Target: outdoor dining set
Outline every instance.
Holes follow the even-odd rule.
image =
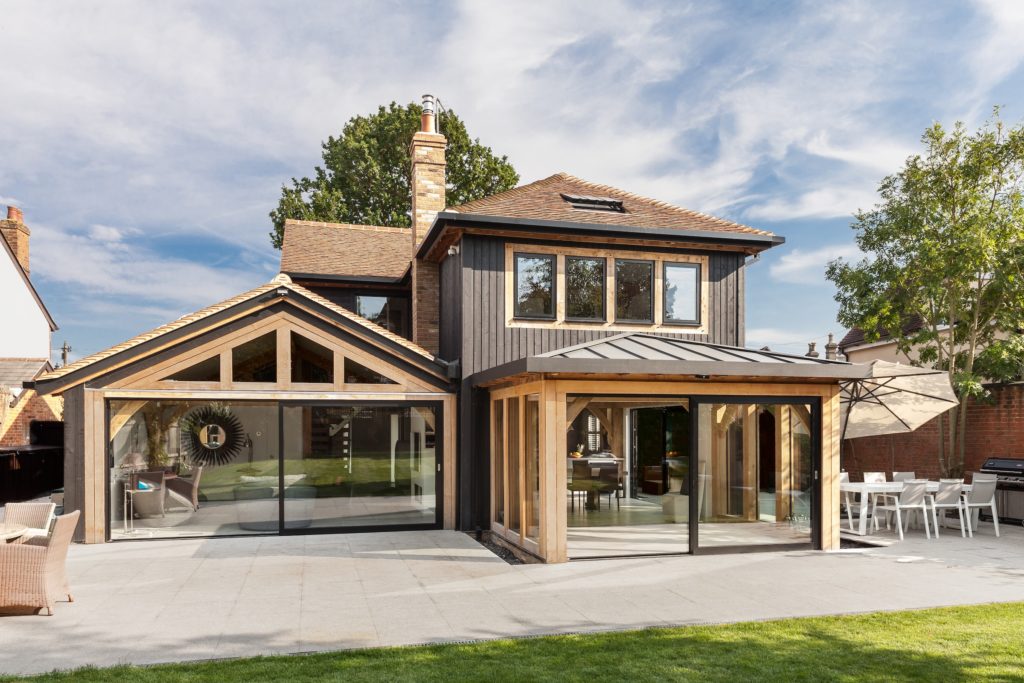
[[[996,476],[973,472],[970,484],[961,479],[941,479],[937,481],[916,478],[914,472],[892,472],[892,480],[887,480],[886,472],[864,472],[863,482],[851,482],[847,472],[841,472],[840,477],[841,504],[847,519],[849,532],[863,536],[879,529],[881,520],[885,521],[887,529],[892,529],[893,520],[901,541],[912,520],[919,517],[922,521],[927,539],[931,537],[931,529],[939,536],[940,521],[945,525],[955,510],[962,537],[972,536],[977,526],[975,516],[986,510],[991,515],[996,536],[999,537],[999,524],[996,506]]]

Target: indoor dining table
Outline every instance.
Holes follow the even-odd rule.
[[[895,481],[877,483],[855,482],[840,482],[840,491],[843,496],[844,504],[850,509],[853,495],[860,494],[861,498],[858,525],[856,530],[851,523],[849,530],[852,534],[865,535],[870,532],[867,527],[868,508],[871,507],[871,497],[878,495],[897,495],[902,492],[905,482]],[[940,484],[936,481],[927,481],[926,486],[926,491],[933,494],[937,492]],[[971,490],[971,484],[963,484],[962,489],[965,493]]]

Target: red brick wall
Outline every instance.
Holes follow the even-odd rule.
[[[0,446],[11,446],[27,444],[29,440],[29,425],[33,420],[44,421],[61,420],[63,411],[61,398],[49,396],[44,397],[40,396],[33,390],[25,390],[18,398],[13,407],[7,409],[3,423],[0,427]]]
[[[1024,458],[1024,383],[991,387],[992,403],[970,401],[968,405],[964,472],[977,471],[988,457]],[[912,433],[845,440],[842,445],[842,467],[849,472],[852,480],[859,481],[864,471],[913,471],[917,476],[935,479],[941,475],[938,459],[938,420],[933,420]],[[942,421],[947,430],[948,417]]]

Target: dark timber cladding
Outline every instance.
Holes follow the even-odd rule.
[[[487,389],[474,388],[474,375],[503,364],[582,343],[619,335],[620,331],[529,328],[507,328],[504,293],[505,239],[464,234],[455,253],[446,257],[441,266],[441,357],[447,360],[460,359],[462,381],[460,385],[457,490],[458,525],[463,530],[489,529],[489,406]],[[744,254],[739,252],[694,252],[707,254],[709,259],[709,334],[677,334],[680,338],[736,346],[744,344],[743,278]],[[592,247],[630,250],[622,245],[606,245],[595,242]],[[637,251],[673,251],[638,247]]]
[[[507,328],[504,291],[504,239],[464,235],[458,255],[446,257],[445,269],[453,258],[461,261],[461,277],[456,289],[445,281],[450,279],[448,269],[442,279],[442,319],[451,324],[449,313],[454,305],[452,299],[460,289],[462,293],[462,377],[467,378],[475,373],[522,358],[619,334],[619,331],[528,328]],[[676,334],[680,338],[733,346],[744,346],[743,277],[744,254],[737,252],[703,252],[709,256],[708,334]],[[442,341],[442,357],[449,359],[444,353],[448,350]],[[623,245],[614,245],[616,250],[627,250]],[[602,248],[607,245],[594,244],[594,248]],[[642,251],[659,251],[645,247]]]

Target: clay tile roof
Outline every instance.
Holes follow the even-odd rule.
[[[385,278],[397,280],[404,276],[410,265],[412,249],[411,233],[408,228],[357,225],[293,220],[286,220],[283,240],[280,271],[294,275],[318,275]]]
[[[773,233],[690,210],[607,186],[589,182],[565,173],[558,173],[547,178],[500,193],[448,209],[460,213],[516,218],[675,229],[691,231],[712,231],[755,234],[769,236]],[[620,201],[622,210],[606,211],[574,207],[571,198],[607,205],[603,200]]]
[[[39,376],[38,381],[46,381],[56,379],[123,352],[176,330],[197,322],[282,286],[383,337],[430,360],[435,358],[431,353],[422,347],[322,297],[299,285],[293,283],[288,275],[280,274],[268,283],[226,300],[182,317],[174,321],[139,335],[119,344]]]
[[[839,343],[840,350],[866,342],[867,336],[866,332],[860,328],[850,329]],[[925,324],[923,319],[918,315],[912,315],[903,326],[903,335],[909,335],[923,328]],[[891,337],[889,330],[882,328],[878,330],[880,336],[877,342],[889,341]]]

